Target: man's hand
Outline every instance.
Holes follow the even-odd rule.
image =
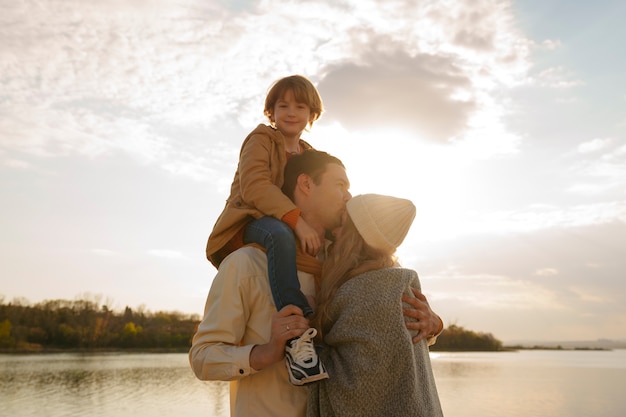
[[[412,338],[414,344],[423,339],[432,337],[438,335],[443,329],[444,325],[442,320],[437,314],[433,312],[425,296],[416,287],[411,289],[416,298],[404,295],[402,297],[402,301],[412,306],[414,308],[403,308],[403,316],[417,320],[418,321],[406,321],[406,327],[410,330],[419,330],[418,335]]]
[[[304,316],[301,309],[293,305],[288,305],[272,316],[271,332],[270,341],[262,345],[255,345],[250,352],[250,363],[251,367],[258,371],[283,359],[284,357],[285,346],[288,340],[301,335],[309,328],[309,322]]]

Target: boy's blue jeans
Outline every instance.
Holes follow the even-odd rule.
[[[314,313],[301,289],[297,274],[296,255],[296,243],[293,231],[287,224],[273,217],[267,216],[255,220],[248,224],[244,233],[244,244],[253,243],[259,244],[265,248],[268,262],[268,275],[271,292],[278,311],[285,306],[291,304],[295,305],[302,309],[305,317]]]

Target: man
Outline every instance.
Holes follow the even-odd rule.
[[[273,302],[267,276],[267,258],[260,248],[248,246],[233,252],[222,263],[210,289],[206,304],[204,317],[193,339],[190,355],[190,364],[198,379],[231,381],[231,415],[236,417],[305,416],[308,389],[290,384],[284,361],[285,344],[288,340],[301,335],[311,326],[299,308],[289,305],[277,312]],[[343,162],[324,152],[310,150],[291,158],[286,167],[283,190],[301,210],[301,215],[323,238],[327,230],[333,230],[340,226],[344,215],[346,202],[350,199],[349,183]],[[303,293],[312,299],[315,291],[314,275],[319,275],[321,262],[300,252],[298,259],[299,279]],[[406,326],[421,326],[422,334],[433,334],[439,325],[423,319],[418,323],[410,323]],[[417,317],[417,309],[414,318],[424,318],[423,308]]]

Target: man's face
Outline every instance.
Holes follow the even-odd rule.
[[[349,191],[350,184],[345,170],[342,166],[333,163],[327,165],[326,170],[322,176],[319,184],[313,186],[312,190],[311,199],[314,209],[315,216],[323,227],[327,230],[331,230],[339,227],[342,223],[344,214],[346,210],[346,203],[352,196]]]

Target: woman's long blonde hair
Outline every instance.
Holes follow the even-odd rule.
[[[316,312],[312,320],[313,326],[317,328],[319,335],[322,337],[331,318],[329,310],[329,305],[337,291],[342,285],[352,278],[366,272],[393,266],[397,262],[394,254],[375,249],[368,245],[366,243],[358,232],[352,220],[348,216],[342,228],[339,236],[323,265],[321,276],[316,297]]]

